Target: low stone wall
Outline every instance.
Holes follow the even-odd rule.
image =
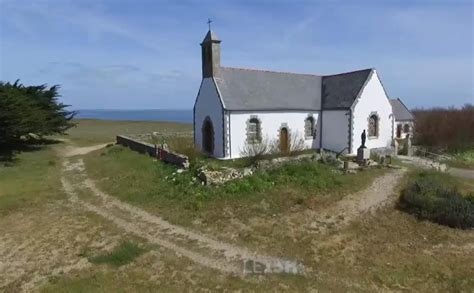
[[[152,144],[146,143],[136,140],[133,139],[129,137],[119,135],[119,136],[116,137],[116,143],[130,148],[132,150],[143,154],[147,154],[153,157],[156,157],[157,149],[156,151],[156,146]]]
[[[185,169],[189,168],[189,161],[188,157],[183,155],[171,152],[163,149],[155,145],[143,142],[128,137],[120,135],[116,137],[116,143],[130,148],[132,150],[144,154],[148,154],[148,155],[163,161],[177,166]]]

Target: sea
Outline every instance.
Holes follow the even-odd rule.
[[[185,110],[170,110],[158,109],[136,110],[118,110],[96,109],[84,109],[82,110],[75,110],[79,113],[74,117],[77,119],[88,119],[111,120],[147,121],[167,121],[172,122],[193,123],[193,109]]]

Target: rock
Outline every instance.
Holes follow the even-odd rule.
[[[236,169],[230,168],[225,168],[221,171],[214,171],[203,169],[199,170],[198,177],[204,184],[209,185],[219,185],[231,180],[241,178],[245,175]]]
[[[440,164],[439,169],[439,171],[444,172],[448,171],[447,170],[447,168],[446,164]]]
[[[244,168],[243,171],[243,176],[249,176],[253,174],[253,172],[252,168]]]
[[[348,161],[348,170],[355,170],[360,168],[360,167],[357,163],[350,161]]]

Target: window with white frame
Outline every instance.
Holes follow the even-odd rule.
[[[305,138],[307,139],[311,139],[315,137],[315,121],[313,117],[311,116],[310,116],[305,119]]]
[[[378,137],[379,131],[379,118],[377,114],[372,114],[369,116],[368,135],[370,137]]]
[[[253,117],[247,121],[247,142],[252,144],[261,142],[261,136],[262,138],[261,131],[261,123],[259,119],[255,117]]]

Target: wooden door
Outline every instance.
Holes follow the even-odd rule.
[[[288,132],[287,128],[281,128],[280,133],[280,151],[283,153],[289,153],[289,145],[288,136]]]

